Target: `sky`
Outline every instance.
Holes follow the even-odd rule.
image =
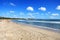
[[[18,18],[29,18],[42,19],[60,19],[60,0],[0,0],[0,15],[1,17],[5,17]]]

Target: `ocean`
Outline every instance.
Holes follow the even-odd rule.
[[[39,27],[42,28],[51,29],[55,30],[59,30],[60,32],[60,21],[43,21],[31,20],[13,20],[13,22],[20,23],[29,24],[30,25],[34,25],[39,28]]]

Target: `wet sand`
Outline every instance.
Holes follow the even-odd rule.
[[[0,40],[60,40],[60,33],[55,32],[43,29],[39,28],[35,28],[35,27],[23,24],[19,24],[9,21],[11,20],[3,19],[5,20],[0,20]]]

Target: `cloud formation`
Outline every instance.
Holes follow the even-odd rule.
[[[54,16],[59,16],[59,14],[57,13],[54,13],[50,15]]]
[[[13,6],[17,6],[15,4],[11,2],[10,5]]]
[[[45,7],[41,7],[39,8],[38,9],[38,10],[45,11],[46,11],[46,8]]]
[[[60,5],[59,5],[55,8],[58,10],[60,10]]]
[[[32,13],[28,13],[27,16],[31,18],[34,18],[34,15]]]
[[[13,10],[9,11],[10,13],[14,13],[16,11],[11,11]]]
[[[27,10],[32,11],[34,11],[33,7],[29,6],[28,8],[27,6]]]

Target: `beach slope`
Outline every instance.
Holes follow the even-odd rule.
[[[5,20],[0,20],[0,40],[60,40],[60,33],[55,32],[43,29],[33,27],[29,25],[22,24],[18,24],[10,21],[11,20],[3,19]]]

